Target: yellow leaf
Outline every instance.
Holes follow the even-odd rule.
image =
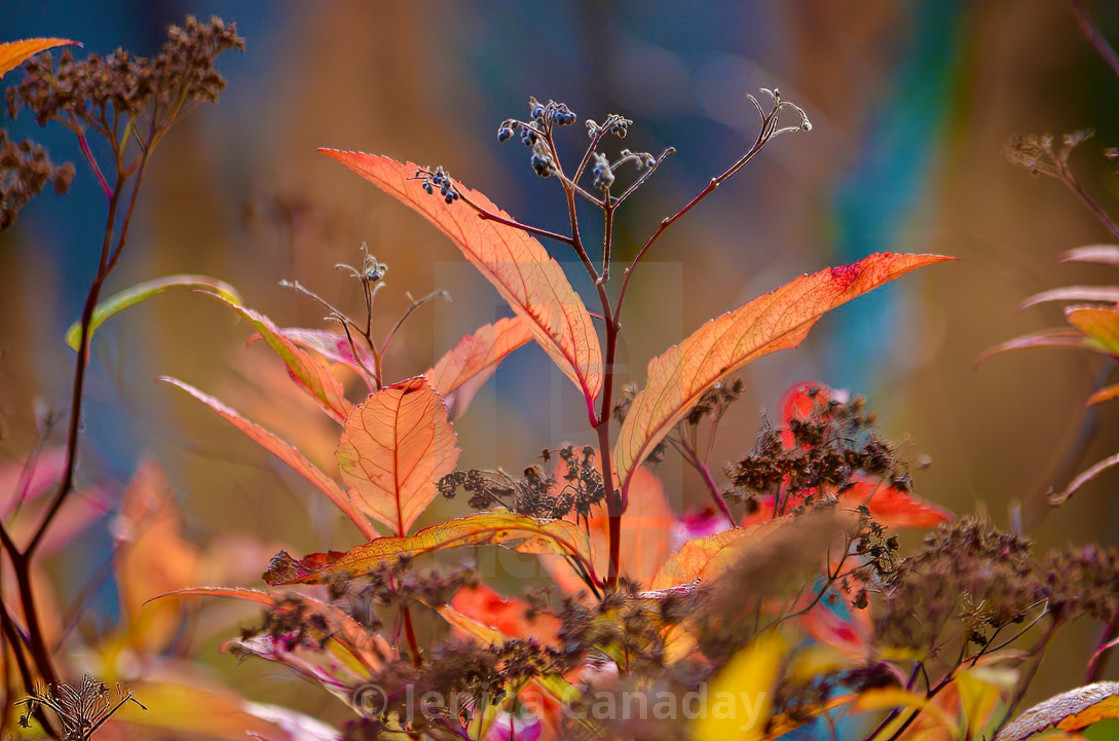
[[[549,553],[569,556],[589,566],[588,546],[583,531],[572,522],[564,520],[539,520],[523,515],[500,511],[482,513],[462,518],[451,519],[404,537],[392,536],[378,538],[344,553],[337,552],[315,553],[297,561],[283,551],[274,557],[264,577],[265,582],[273,586],[300,583],[321,583],[339,575],[355,576],[367,573],[381,566],[398,562],[400,557],[416,556],[450,548],[466,546],[498,545],[533,554]]]
[[[58,38],[34,38],[2,43],[0,43],[0,78],[37,53],[61,45],[80,45],[79,43],[71,40]]]
[[[772,706],[781,663],[786,651],[785,642],[778,634],[768,634],[757,639],[730,659],[708,689],[704,711],[692,726],[692,738],[698,741],[747,741],[764,738]]]

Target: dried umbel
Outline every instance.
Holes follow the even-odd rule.
[[[5,130],[0,130],[0,232],[12,225],[19,210],[49,184],[57,194],[66,194],[75,173],[72,163],[57,165],[52,162],[46,150],[35,142],[27,140],[17,142],[10,140]]]
[[[25,79],[7,92],[8,113],[14,117],[20,109],[32,109],[40,126],[53,119],[71,127],[86,126],[114,140],[127,139],[129,133],[120,127],[118,117],[123,116],[134,122],[149,121],[151,133],[163,129],[198,104],[216,102],[226,82],[213,68],[214,59],[225,50],[244,50],[244,41],[237,35],[235,24],[226,25],[217,17],[204,24],[189,15],[183,26],[171,26],[161,53],[151,58],[136,56],[121,48],[105,56],[93,55],[83,60],[75,60],[70,51],[63,52],[56,66],[50,53],[27,62]]]

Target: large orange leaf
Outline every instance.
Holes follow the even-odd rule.
[[[170,377],[161,377],[160,380],[171,384],[183,390],[206,405],[308,480],[327,496],[358,528],[368,538],[376,538],[377,532],[368,520],[357,509],[350,495],[333,479],[316,466],[297,449],[268,430],[245,418],[228,406],[188,384]]]
[[[0,78],[35,54],[53,47],[64,45],[81,45],[74,41],[60,38],[32,38],[12,42],[0,43]]]
[[[358,507],[402,536],[406,534],[415,520],[434,499],[438,480],[453,471],[460,452],[443,403],[426,379],[420,376],[386,387],[372,394],[345,420],[344,431],[337,453],[339,470]]]
[[[319,358],[299,348],[267,317],[251,309],[234,302],[228,295],[204,291],[203,293],[220,301],[245,318],[284,362],[294,380],[334,419],[341,422],[349,415],[353,405],[345,398],[342,384],[333,374],[327,364]]]
[[[441,198],[426,193],[415,176],[419,167],[411,162],[399,162],[383,156],[358,152],[321,149],[323,153],[343,163],[387,193],[417,211],[448,236],[473,265],[489,280],[517,314],[525,320],[534,337],[562,371],[575,383],[586,399],[588,414],[594,418],[594,402],[602,387],[602,362],[598,336],[590,316],[559,265],[536,239],[521,230],[479,217],[476,211],[458,199],[448,204]],[[481,193],[456,183],[460,193],[480,208],[507,219],[513,220]]]
[[[732,311],[709,321],[687,339],[649,362],[645,389],[635,397],[620,431],[615,447],[615,460],[621,480],[626,484],[637,466],[716,381],[758,357],[799,344],[822,315],[844,303],[908,272],[932,263],[953,259],[943,255],[873,254],[854,264],[828,269],[799,278]]]
[[[442,356],[432,369],[425,374],[439,395],[449,400],[452,393],[459,391],[453,403],[456,419],[464,411],[469,402],[469,398],[464,398],[463,392],[475,390],[495,371],[497,366],[508,354],[532,340],[532,333],[528,324],[518,317],[502,319],[492,324],[484,325],[472,334],[462,338],[454,348]],[[469,388],[461,388],[469,382]]]
[[[315,553],[297,561],[285,552],[277,553],[263,579],[272,586],[301,583],[321,583],[339,575],[351,577],[362,575],[382,566],[397,563],[401,557],[415,556],[461,546],[499,545],[530,554],[553,553],[575,558],[585,565],[589,564],[588,549],[583,531],[572,522],[564,520],[540,520],[506,511],[495,511],[449,520],[402,537],[394,536],[381,537],[343,553],[339,552]]]

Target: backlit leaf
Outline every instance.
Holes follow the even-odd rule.
[[[1097,347],[1093,346],[1084,335],[1073,329],[1061,329],[1045,330],[1021,336],[1001,343],[984,351],[976,358],[975,365],[977,366],[994,355],[1008,351],[1050,347],[1059,348],[1086,349],[1100,351]]]
[[[0,43],[0,78],[17,67],[32,56],[42,51],[55,47],[65,45],[80,45],[79,43],[71,40],[59,38],[33,38]]]
[[[200,275],[178,274],[142,282],[113,295],[99,304],[94,311],[89,329],[89,336],[108,319],[120,312],[144,301],[173,287],[181,287],[218,294],[231,304],[239,305],[242,299],[235,288],[226,282]],[[66,344],[76,352],[79,348],[81,330],[80,322],[75,322],[68,329],[65,336]]]
[[[1098,462],[1080,474],[1068,485],[1064,491],[1049,498],[1049,502],[1054,505],[1061,504],[1066,501],[1081,487],[1093,479],[1104,471],[1119,464],[1119,454],[1115,454]]]
[[[492,324],[484,325],[472,334],[462,338],[454,348],[442,356],[432,369],[425,373],[438,394],[447,399],[469,381],[486,379],[495,371],[497,366],[508,354],[532,340],[532,333],[528,325],[518,317],[502,319]],[[464,411],[469,399],[455,399],[456,418]]]
[[[559,647],[558,638],[563,621],[557,616],[534,610],[526,603],[520,600],[503,596],[487,586],[481,585],[461,588],[446,607],[452,608],[454,613],[493,629],[501,636],[521,639],[533,638],[543,645],[553,645]],[[448,621],[460,628],[448,615],[444,614]],[[489,643],[500,643],[492,638],[488,638]],[[480,638],[475,632],[466,631]]]
[[[1044,291],[1027,298],[1019,306],[1019,311],[1041,303],[1057,301],[1095,302],[1113,304],[1119,302],[1119,287],[1111,286],[1069,286]]]
[[[347,702],[354,701],[354,689],[369,681],[381,671],[395,652],[379,633],[370,631],[357,622],[339,606],[296,593],[277,595],[257,590],[238,588],[198,587],[178,590],[160,597],[209,596],[229,597],[261,604],[272,613],[274,625],[292,625],[288,633],[261,632],[250,637],[229,641],[223,647],[223,651],[255,656],[287,665],[319,683],[326,689]]]
[[[380,567],[398,562],[400,557],[416,556],[450,548],[465,546],[497,545],[532,554],[550,553],[564,555],[588,562],[587,547],[584,534],[574,523],[564,520],[540,520],[509,512],[495,511],[449,520],[421,530],[409,536],[390,536],[378,538],[345,552],[315,553],[297,561],[285,552],[277,553],[264,576],[265,582],[273,586],[300,583],[322,583],[340,575],[351,577],[361,575]]]
[[[1084,246],[1064,252],[1060,257],[1059,262],[1086,262],[1119,266],[1119,246],[1102,244]]]
[[[268,430],[245,418],[236,411],[192,386],[174,378],[163,377],[159,379],[183,390],[206,405],[308,480],[329,498],[359,529],[368,538],[375,538],[378,534],[366,517],[359,512],[349,494],[333,479],[312,463],[297,449]]]
[[[1119,398],[1119,384],[1115,384],[1101,389],[1094,393],[1086,402],[1086,406],[1090,406],[1099,403],[1113,399]]]
[[[366,383],[371,392],[375,387],[375,383],[369,372],[374,368],[374,360],[360,338],[355,338],[356,358],[346,334],[323,329],[291,328],[282,328],[281,333],[298,346],[317,353],[329,362],[344,365],[359,374]]]
[[[562,269],[538,241],[521,230],[479,217],[478,213],[460,199],[448,204],[440,197],[427,194],[415,176],[419,167],[411,162],[402,163],[380,155],[325,149],[323,153],[343,163],[387,193],[417,211],[448,236],[473,265],[492,283],[518,316],[523,318],[537,341],[566,375],[575,383],[586,399],[588,414],[594,418],[594,402],[602,387],[602,358],[596,329],[581,299],[571,286]],[[460,193],[478,207],[506,219],[512,220],[483,194],[456,183]]]
[[[1066,320],[1078,330],[1088,337],[1090,342],[1099,349],[1111,355],[1119,357],[1119,309],[1103,307],[1088,307],[1081,306],[1066,308],[1065,313]]]
[[[145,605],[152,597],[196,583],[201,554],[197,547],[184,538],[182,518],[165,475],[156,463],[148,461],[141,464],[123,496],[120,513],[114,522],[115,548],[114,566],[123,616],[127,626],[127,641],[130,647],[143,655],[158,654],[171,640],[180,626],[181,616],[177,606],[164,603]]]
[[[345,421],[344,430],[337,454],[340,473],[358,507],[368,515],[385,524],[398,535],[406,535],[415,520],[436,496],[436,485],[443,476],[453,471],[460,452],[443,403],[426,379],[421,376],[386,387],[370,395]]]
[[[646,386],[634,399],[620,431],[615,447],[617,469],[624,485],[639,464],[716,381],[758,357],[799,344],[823,314],[850,300],[908,272],[932,263],[952,259],[942,256],[881,253],[871,255],[854,264],[828,269],[796,279],[773,292],[759,297],[739,308],[710,321],[685,340],[649,362]]]
[[[283,361],[293,379],[336,421],[343,422],[352,409],[352,404],[345,398],[343,386],[323,361],[298,347],[267,317],[222,294],[205,292],[210,296],[222,302],[246,319]]]
[[[1068,732],[1078,731],[1102,720],[1119,718],[1119,682],[1112,681],[1090,684],[1052,697],[1028,709],[1009,724],[996,736],[996,741],[1022,741],[1037,733],[1049,729],[1056,729]]]
[[[744,548],[759,544],[772,533],[789,525],[793,520],[792,515],[770,519],[746,527],[734,529],[687,541],[671,556],[653,579],[649,588],[655,591],[698,581],[705,584],[713,581],[741,554]]]
[[[697,741],[747,741],[766,738],[766,729],[775,696],[775,688],[786,649],[785,641],[776,632],[762,636],[733,656],[722,669],[710,686],[706,695],[706,706],[692,727],[691,737]]]

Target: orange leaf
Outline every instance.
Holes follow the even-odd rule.
[[[226,295],[203,291],[203,293],[220,301],[248,320],[259,334],[284,362],[294,380],[335,420],[341,422],[347,417],[352,409],[352,404],[345,399],[343,386],[323,361],[298,347],[267,317],[253,310],[235,303]]]
[[[1065,308],[1065,316],[1067,321],[1090,339],[1091,344],[1111,355],[1119,357],[1119,309],[1111,307],[1092,307],[1079,306]]]
[[[942,256],[881,253],[871,255],[851,265],[828,269],[795,280],[771,293],[761,296],[733,311],[711,320],[685,340],[649,362],[645,389],[635,397],[620,431],[615,447],[615,459],[622,482],[626,485],[636,467],[697,402],[702,394],[721,378],[758,357],[799,344],[824,313],[905,273],[932,263],[952,259]]]
[[[308,480],[327,496],[358,528],[368,538],[377,537],[377,532],[366,518],[357,510],[351,497],[337,482],[313,464],[297,449],[268,430],[243,417],[237,412],[216,399],[181,381],[166,376],[159,379],[183,390],[206,405]]]
[[[704,583],[709,583],[719,576],[742,552],[744,548],[758,544],[772,533],[789,525],[794,520],[791,515],[771,519],[742,528],[738,528],[691,540],[685,543],[667,561],[652,581],[650,589],[661,590],[700,580]]]
[[[381,537],[343,553],[338,552],[316,553],[297,561],[285,552],[277,553],[264,576],[265,582],[272,586],[301,583],[322,583],[337,575],[354,576],[365,574],[381,566],[398,562],[401,556],[414,556],[462,546],[499,545],[524,553],[550,553],[569,556],[589,565],[588,550],[583,532],[574,523],[564,520],[539,520],[526,516],[503,511],[495,511],[449,520],[402,537],[393,536]]]
[[[0,78],[37,53],[61,45],[80,45],[79,43],[71,40],[59,38],[34,38],[2,43],[0,43]]]
[[[439,197],[427,194],[414,174],[421,168],[410,162],[402,163],[380,155],[325,149],[323,153],[343,163],[387,193],[417,211],[448,236],[473,265],[492,283],[518,316],[525,320],[534,337],[561,370],[575,383],[586,399],[588,415],[594,419],[594,402],[602,387],[602,360],[597,331],[581,299],[571,286],[560,266],[536,239],[519,229],[481,218],[476,210],[459,199],[449,204]],[[513,220],[483,194],[456,183],[456,188],[463,197],[479,208],[502,218]]]
[[[370,395],[347,419],[337,454],[340,473],[358,507],[402,536],[408,532],[415,520],[434,499],[438,480],[453,471],[460,452],[443,403],[422,375],[387,387]]]
[[[519,600],[505,597],[485,585],[460,588],[449,605],[455,612],[476,622],[495,629],[504,636],[521,639],[533,637],[542,645],[558,646],[558,637],[563,621],[554,615],[531,611],[529,605]]]
[[[1053,728],[1068,732],[1078,731],[1102,720],[1119,718],[1119,681],[1094,683],[1059,694],[1032,707],[1021,714],[997,735],[995,741],[1021,741],[1046,729]]]
[[[518,317],[502,319],[492,324],[485,325],[473,333],[461,339],[455,348],[443,355],[431,370],[425,374],[439,395],[449,400],[451,394],[471,380],[483,381],[496,370],[497,364],[513,351],[532,340],[532,333],[528,325]],[[454,403],[455,417],[460,416],[470,400],[462,398],[461,393]]]
[[[170,642],[180,624],[181,616],[177,607],[168,604],[144,606],[146,601],[155,596],[196,583],[198,566],[201,555],[197,548],[183,537],[183,524],[165,475],[156,463],[143,462],[123,496],[120,514],[113,525],[116,542],[115,570],[122,610],[127,622],[127,639],[131,646],[145,654],[157,654]]]
[[[1116,398],[1119,398],[1119,383],[1099,389],[1086,401],[1086,406],[1089,406]]]
[[[836,495],[840,506],[853,509],[862,506],[866,506],[872,518],[879,523],[891,528],[916,527],[930,527],[952,519],[952,513],[931,503],[902,490],[874,480],[860,479]]]

